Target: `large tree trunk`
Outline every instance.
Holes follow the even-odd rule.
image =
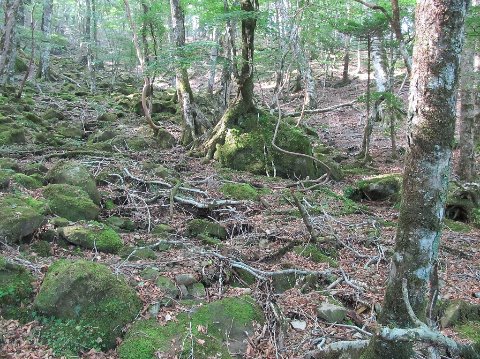
[[[43,50],[41,51],[40,60],[37,77],[44,79],[50,79],[50,64],[51,34],[52,16],[53,0],[44,0],[43,7],[43,12],[42,19],[41,28],[45,41]]]
[[[242,20],[242,54],[240,71],[234,67],[234,73],[237,81],[238,89],[237,97],[234,103],[230,104],[222,118],[216,125],[208,139],[202,145],[202,149],[208,158],[213,158],[216,149],[216,145],[224,142],[227,127],[232,121],[235,122],[244,114],[255,111],[254,98],[253,66],[254,46],[254,34],[256,26],[256,18],[253,13],[258,10],[258,0],[241,0],[240,4],[243,11],[252,13],[253,16],[249,17],[245,16]]]
[[[455,99],[459,68],[459,60],[463,39],[463,26],[468,0],[423,0],[416,3],[416,40],[414,50],[409,112],[409,125],[402,199],[394,253],[382,311],[378,321],[382,325],[392,327],[411,328],[418,327],[413,318],[408,314],[407,305],[400,294],[405,280],[410,305],[418,319],[425,322],[432,299],[436,298],[435,278],[439,244],[447,192],[455,127]],[[412,342],[391,341],[376,335],[368,348],[365,358],[412,358]]]
[[[474,133],[475,127],[474,123],[475,115],[475,84],[473,69],[473,65],[474,55],[473,48],[465,48],[462,58],[462,69],[460,85],[461,87],[461,101],[459,121],[459,160],[457,170],[457,174],[460,180],[468,182],[472,180],[474,176],[474,146]]]
[[[214,27],[212,37],[212,41],[216,44],[212,47],[210,57],[210,66],[208,78],[207,89],[207,93],[213,96],[215,82],[216,72],[218,53],[218,42],[219,40],[218,31],[217,27]]]
[[[350,47],[351,39],[350,35],[346,35],[345,38],[345,47],[344,51],[345,51],[343,59],[343,63],[342,82],[343,84],[347,84],[350,82],[349,75],[350,54]]]
[[[6,0],[4,6],[4,25],[0,40],[0,85],[4,85],[9,81],[11,74],[12,64],[14,64],[16,51],[16,27],[18,10],[22,0]]]

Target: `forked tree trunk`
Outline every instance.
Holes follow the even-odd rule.
[[[460,56],[463,38],[463,26],[468,0],[423,0],[416,3],[416,38],[414,50],[409,110],[409,125],[402,199],[394,253],[382,311],[378,321],[381,325],[391,327],[410,328],[419,327],[408,313],[407,306],[401,295],[404,280],[408,293],[408,300],[415,314],[421,321],[426,322],[431,299],[436,297],[435,277],[440,237],[449,178],[456,117],[455,112],[455,101]],[[363,358],[370,359],[386,358],[405,359],[413,357],[412,341],[390,341],[376,334]]]
[[[16,33],[17,15],[21,0],[5,0],[4,9],[4,25],[0,40],[0,85],[3,85],[7,83],[11,75],[10,71],[15,60],[15,48],[16,40],[15,42]]]
[[[43,7],[43,12],[41,26],[42,33],[45,40],[43,49],[40,56],[40,61],[38,69],[37,77],[46,80],[50,79],[50,64],[51,34],[52,16],[53,0],[44,0]]]
[[[473,69],[474,52],[472,48],[465,48],[462,58],[462,71],[460,84],[461,88],[460,94],[461,98],[460,114],[459,119],[459,160],[457,170],[457,174],[460,180],[467,182],[472,180],[474,176],[475,147],[474,140],[474,134],[475,126],[474,122],[475,116],[475,85]]]

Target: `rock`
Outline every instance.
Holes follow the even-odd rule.
[[[0,158],[0,169],[7,169],[16,172],[20,171],[20,167],[18,163],[12,159],[8,158]]]
[[[61,121],[66,119],[66,118],[63,113],[60,112],[54,109],[48,109],[43,115],[43,119],[49,121],[47,120],[51,120],[55,119]]]
[[[225,240],[228,235],[227,231],[222,225],[202,219],[192,219],[187,225],[187,234],[193,237],[198,235],[203,234],[210,236],[215,237],[221,240]]]
[[[135,323],[126,334],[126,338],[118,349],[119,359],[150,359],[154,357],[155,352],[168,353],[172,357],[188,357],[192,350],[194,358],[233,358],[229,352],[241,355],[245,354],[247,335],[251,335],[253,330],[252,322],[256,321],[260,323],[264,321],[261,308],[256,305],[254,299],[249,296],[234,298],[227,298],[207,304],[198,307],[190,313],[181,313],[177,315],[176,322],[170,322],[164,326],[157,324],[155,320],[142,320]],[[189,333],[191,327],[193,337],[197,340],[192,349],[190,342],[183,340]]]
[[[127,246],[122,249],[119,254],[123,258],[128,258],[129,261],[148,260],[154,260],[158,257],[157,256],[155,252],[152,248],[138,248],[130,246]]]
[[[84,134],[83,128],[82,128],[81,124],[73,123],[59,123],[55,128],[55,132],[59,135],[67,138],[78,139],[82,139]]]
[[[135,230],[136,227],[133,221],[132,221],[128,218],[119,217],[115,216],[110,217],[106,219],[107,224],[111,226],[112,227],[120,229],[129,232]]]
[[[43,165],[44,164],[38,163],[28,163],[24,168],[22,172],[27,175],[32,175],[36,174],[38,175],[42,175],[42,176],[48,172],[48,168]]]
[[[155,139],[156,148],[159,149],[169,149],[173,147],[177,144],[177,142],[174,136],[167,131],[163,129],[159,129],[157,133],[154,139]]]
[[[372,177],[358,182],[356,184],[353,188],[348,188],[345,192],[346,197],[355,201],[367,200],[372,201],[382,201],[386,200],[394,202],[398,201],[400,199],[400,195],[402,184],[402,175],[390,175],[384,175]]]
[[[21,306],[28,304],[33,293],[33,288],[32,283],[34,280],[33,276],[24,268],[18,265],[7,262],[5,258],[0,256],[0,316],[2,316],[6,319],[20,319],[21,313]]]
[[[257,189],[247,183],[226,183],[221,186],[220,191],[222,193],[227,197],[237,200],[248,200],[255,201],[259,199],[260,195]]]
[[[285,273],[287,274],[276,275],[272,277],[272,285],[274,289],[275,293],[280,294],[285,292],[285,291],[295,287],[297,281],[300,277],[298,276],[294,273]]]
[[[444,328],[449,327],[469,321],[476,321],[480,320],[480,305],[473,304],[458,300],[449,303],[442,316],[440,320],[441,327]]]
[[[96,143],[108,141],[116,137],[117,135],[118,134],[114,131],[108,129],[103,131],[99,131],[93,134],[89,137],[89,141],[93,143]]]
[[[207,294],[206,291],[205,286],[201,283],[195,283],[186,289],[188,289],[188,291],[189,295],[194,298],[205,298]]]
[[[6,126],[0,125],[0,145],[4,145],[23,144],[27,143],[26,134],[25,129],[20,126],[16,128],[11,128],[15,126],[9,126],[11,125]]]
[[[170,278],[163,276],[159,276],[156,281],[156,283],[157,287],[161,290],[168,296],[174,298],[174,299],[179,298],[180,294],[180,290],[177,287],[174,281],[173,282]]]
[[[49,242],[45,240],[41,240],[35,242],[31,244],[30,249],[39,256],[42,257],[50,257],[52,254],[52,250],[51,246]]]
[[[156,280],[160,275],[160,271],[156,268],[150,267],[148,267],[143,270],[142,271],[140,274],[141,277],[146,280]]]
[[[123,246],[123,242],[120,236],[111,228],[103,224],[92,221],[90,222],[83,222],[72,226],[60,227],[59,232],[60,236],[68,242],[88,249],[96,249],[99,251],[109,253],[117,253]]]
[[[49,183],[58,184],[67,184],[81,188],[87,193],[95,204],[99,205],[101,197],[96,186],[95,180],[86,167],[79,163],[66,161],[60,161],[46,174],[46,179]]]
[[[54,214],[72,221],[85,220],[92,220],[97,218],[100,212],[100,208],[93,202],[85,191],[80,188],[66,184],[51,184],[43,189],[43,194],[46,199],[49,210]]]
[[[344,320],[347,313],[347,309],[342,306],[333,304],[326,302],[322,302],[317,308],[317,316],[322,319],[330,323],[340,323]]]
[[[7,169],[0,169],[0,190],[6,190],[9,188],[11,180],[15,173],[14,171]]]
[[[151,232],[154,235],[158,236],[162,238],[166,237],[170,234],[175,232],[175,230],[170,226],[166,224],[159,224],[155,226]]]
[[[9,242],[15,243],[20,241],[25,238],[29,238],[43,225],[45,218],[43,214],[44,210],[44,203],[36,200],[30,197],[21,197],[13,195],[8,195],[0,198],[0,237],[4,238]]]
[[[33,176],[29,176],[21,173],[17,173],[13,175],[13,180],[18,184],[27,189],[37,189],[43,186],[43,183],[39,180]]]
[[[104,113],[97,118],[97,121],[104,122],[115,122],[118,118],[117,114],[116,114],[112,112],[108,112]]]
[[[290,323],[291,327],[296,330],[299,331],[303,331],[306,329],[307,325],[308,324],[304,321],[296,320],[292,320]]]
[[[61,320],[72,320],[78,322],[83,328],[88,326],[92,333],[92,337],[101,339],[96,341],[102,349],[109,349],[115,347],[117,337],[121,336],[123,327],[128,323],[134,320],[141,308],[141,302],[132,288],[128,286],[122,278],[113,274],[109,268],[101,264],[82,260],[75,261],[59,260],[50,266],[34,302],[35,309],[41,314],[54,317]],[[74,339],[86,340],[85,335]],[[83,349],[87,350],[91,348],[87,346]]]
[[[49,222],[55,227],[65,227],[69,225],[70,223],[71,222],[67,219],[62,217],[55,217]]]
[[[175,282],[179,285],[184,285],[188,287],[189,286],[193,284],[198,282],[194,274],[179,274],[175,276]]]

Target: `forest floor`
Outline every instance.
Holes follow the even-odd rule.
[[[365,111],[363,103],[318,115],[308,115],[303,120],[317,132],[319,142],[335,148],[341,155],[341,165],[345,170],[345,179],[309,189],[300,181],[262,176],[221,168],[218,163],[194,156],[179,145],[167,150],[118,148],[110,153],[88,151],[85,138],[99,130],[95,122],[100,115],[115,106],[113,95],[74,94],[64,90],[66,84],[78,90],[73,82],[82,82],[82,74],[69,70],[69,76],[51,84],[41,83],[31,89],[35,113],[43,113],[51,107],[64,114],[68,121],[80,124],[84,133],[82,138],[66,141],[59,147],[33,144],[0,148],[0,157],[12,158],[20,164],[42,163],[49,169],[61,158],[73,159],[87,165],[96,178],[103,197],[101,219],[114,215],[129,218],[137,225],[136,231],[120,233],[125,244],[134,246],[138,242],[151,244],[159,240],[150,230],[159,224],[167,224],[175,230],[166,239],[184,243],[156,253],[156,259],[126,260],[120,256],[67,246],[55,241],[51,245],[51,256],[43,257],[36,254],[30,245],[14,246],[0,245],[0,254],[18,261],[20,257],[35,276],[37,291],[48,266],[59,258],[82,258],[106,264],[116,272],[124,274],[135,287],[143,302],[142,318],[150,316],[149,307],[160,296],[154,282],[141,278],[140,272],[149,267],[157,267],[170,278],[179,273],[192,273],[200,277],[207,270],[218,274],[207,288],[206,302],[250,292],[264,306],[266,301],[275,303],[280,311],[276,315],[266,314],[270,321],[267,330],[254,332],[247,352],[250,358],[300,358],[320,343],[325,345],[337,340],[368,339],[363,332],[352,328],[356,325],[368,331],[374,331],[376,315],[381,305],[393,247],[399,206],[388,202],[369,202],[355,203],[344,198],[344,191],[361,179],[377,174],[402,173],[402,158],[391,160],[390,138],[381,124],[375,124],[371,147],[372,163],[367,166],[360,166],[354,158],[361,146]],[[467,224],[459,231],[446,225],[442,234],[439,267],[441,299],[459,299],[478,304],[480,299],[474,295],[480,291],[480,230]],[[238,288],[219,280],[218,275],[229,263],[211,252],[242,262],[262,271],[278,271],[291,268],[319,272],[328,271],[340,280],[329,288],[319,280],[309,288],[296,286],[281,293],[269,293],[258,283],[248,288]],[[260,192],[260,198],[210,210],[202,210],[187,204],[171,203],[169,196],[160,197],[156,203],[147,204],[143,201],[156,195],[156,188],[147,182],[157,180],[180,184],[200,191],[194,197],[195,201],[204,203],[228,198],[222,190],[225,183],[249,183]],[[4,338],[0,350],[0,358],[54,358],[53,350],[39,340],[40,323],[34,322],[24,323],[0,319],[0,335]],[[302,195],[303,201],[320,236],[344,244],[336,246],[336,255],[332,261],[316,262],[301,250],[293,250],[292,241],[299,248],[308,248],[311,238],[290,194],[291,188]],[[186,227],[189,219],[205,217],[224,225],[230,235],[218,246],[206,246],[200,239],[187,236]],[[365,92],[365,80],[356,78],[349,85],[339,88],[327,86],[321,93],[319,103],[322,108],[354,100]],[[348,326],[327,323],[317,317],[316,308],[324,300],[338,301],[348,309]],[[126,111],[126,116],[109,126],[128,137],[149,133],[142,116]],[[179,312],[189,310],[188,305],[177,301],[172,307],[162,307],[156,316],[160,322],[172,321]],[[302,94],[288,94],[285,99],[285,111],[301,108]],[[90,351],[83,354],[82,358],[117,358],[116,350],[105,353]],[[166,122],[166,128],[178,138],[181,128],[174,122]],[[399,124],[397,144],[402,147],[404,126]],[[168,175],[162,179],[154,170],[160,164]],[[280,340],[273,340],[273,327],[281,330]],[[35,197],[40,195],[39,190],[21,190]],[[446,329],[447,334],[457,336],[451,329]],[[294,330],[291,320],[301,327]],[[268,97],[268,86],[263,86],[263,90]],[[33,239],[33,243],[41,238],[38,233]],[[43,230],[52,228],[48,223]]]

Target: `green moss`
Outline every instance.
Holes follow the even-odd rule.
[[[327,263],[333,267],[338,267],[337,261],[324,253],[315,245],[309,244],[305,246],[298,246],[294,247],[294,252],[317,263]]]
[[[157,256],[154,250],[150,248],[137,248],[129,246],[124,248],[120,251],[119,255],[123,258],[128,258],[128,260],[132,261],[145,260],[152,259],[150,260],[154,260],[158,257]]]
[[[228,234],[226,230],[222,225],[202,219],[192,219],[187,225],[187,232],[189,236],[197,236],[201,234],[210,236],[215,237],[221,240],[225,240]]]
[[[134,319],[141,307],[141,303],[134,290],[127,285],[123,279],[114,275],[108,267],[94,262],[80,260],[76,261],[61,260],[54,263],[49,269],[34,303],[37,310],[43,315],[63,320],[73,320],[85,325],[93,331],[91,337],[100,338],[96,341],[101,349],[108,349],[114,347],[116,343],[116,337],[121,336],[122,329],[126,324]],[[87,350],[91,342],[78,343]]]
[[[9,263],[4,257],[0,257],[0,315],[8,319],[19,319],[18,316],[20,307],[28,304],[32,295],[33,291],[32,283],[33,279],[32,275],[24,268],[14,264]]]
[[[18,173],[13,176],[14,181],[19,184],[25,188],[30,189],[38,189],[38,188],[42,187],[43,183],[36,178],[24,174]]]
[[[367,200],[374,201],[379,201],[388,200],[394,202],[400,201],[400,196],[402,184],[402,176],[395,174],[389,174],[387,175],[381,175],[358,181],[354,187],[347,187],[344,192],[346,197],[355,201]]]
[[[458,333],[462,336],[473,341],[474,345],[474,347],[478,353],[480,350],[480,322],[478,321],[471,321],[466,323],[465,323],[456,327],[455,328]]]
[[[44,240],[40,240],[35,242],[30,246],[31,250],[37,254],[41,257],[50,257],[52,254],[51,244]]]
[[[283,153],[273,148],[271,144],[275,128],[275,118],[265,113],[242,115],[240,109],[234,108],[225,113],[223,120],[226,124],[226,133],[224,143],[217,146],[215,156],[223,166],[237,170],[246,171],[256,174],[275,174],[282,177],[297,178],[304,178],[308,176],[315,178],[324,173],[316,167],[315,161],[307,158]],[[280,125],[276,140],[276,145],[285,150],[309,155],[313,155],[311,142],[301,129],[284,122]]]
[[[99,251],[109,253],[117,253],[123,246],[123,242],[120,236],[111,228],[101,223],[92,221],[88,222],[84,222],[73,226],[69,226],[60,228],[59,232],[63,238],[64,238],[69,242],[84,248],[92,249],[96,249]]]
[[[9,169],[0,169],[0,190],[4,190],[8,188],[10,184],[10,182],[12,178],[15,174],[15,172]]]
[[[0,146],[6,145],[19,144],[24,144],[27,142],[25,129],[23,127],[17,128],[13,128],[9,125],[0,125]]]
[[[206,358],[210,357],[221,358],[231,358],[224,341],[234,338],[244,338],[243,332],[251,327],[252,321],[263,321],[263,315],[250,296],[236,298],[228,298],[198,307],[189,317],[185,312],[177,316],[177,322],[172,322],[163,327],[152,320],[136,322],[128,333],[125,340],[117,351],[121,359],[149,359],[154,358],[156,352],[176,354],[174,353],[187,354],[192,350],[196,358]],[[190,340],[183,340],[189,338],[189,330],[190,326],[194,340],[192,349]],[[207,328],[206,334],[199,331],[200,328]],[[203,340],[204,344],[199,344],[198,340]],[[229,339],[225,336],[229,334]]]
[[[18,163],[12,159],[8,158],[0,158],[0,169],[8,169],[17,172],[20,170],[20,167]]]
[[[255,201],[259,199],[259,191],[253,187],[249,184],[243,183],[226,183],[221,186],[220,191],[222,193],[229,198],[232,198],[238,200],[250,200]]]
[[[72,221],[85,220],[89,220],[97,218],[100,212],[100,210],[90,198],[86,192],[79,188],[68,184],[50,184],[42,191],[47,201],[47,205],[52,213],[68,219]]]
[[[211,246],[221,246],[222,244],[221,240],[218,239],[202,233],[197,236],[200,239],[204,245]]]

